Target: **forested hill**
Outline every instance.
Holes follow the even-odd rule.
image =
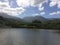
[[[19,22],[20,24],[20,21],[15,19],[7,18],[0,16],[0,27],[14,27],[12,26],[17,25],[15,24]]]

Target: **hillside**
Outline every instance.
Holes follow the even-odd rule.
[[[29,17],[24,17],[23,20],[27,22],[31,22],[35,20],[42,21],[42,22],[47,21],[49,20],[41,16],[31,16]]]

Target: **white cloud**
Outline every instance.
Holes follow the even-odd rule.
[[[48,15],[59,15],[60,13],[60,11],[55,11],[57,12],[53,12]]]
[[[54,1],[55,2],[50,2],[50,7],[54,6],[58,3]]]
[[[19,8],[6,8],[2,11],[4,12],[10,14],[8,15],[17,16],[18,14],[22,14],[25,10],[21,7]]]
[[[44,10],[44,7],[39,7],[39,10],[42,11]]]
[[[58,3],[58,8],[60,8],[60,0]]]
[[[42,11],[44,10],[44,8],[42,4],[42,2],[39,6],[39,10]]]
[[[19,6],[26,7],[30,6],[34,6],[38,5],[43,2],[47,2],[47,0],[16,0],[16,1],[18,5]]]
[[[8,2],[0,2],[0,8],[7,8],[8,7],[9,8],[10,7]]]
[[[18,5],[19,6],[25,7],[30,5],[30,0],[18,0],[16,1]]]
[[[46,12],[41,12],[40,15],[44,15],[45,13]]]
[[[50,4],[48,5],[51,7],[52,7],[56,5],[57,5],[58,8],[60,8],[60,0],[51,0]]]
[[[58,13],[55,12],[51,12],[53,13],[50,13],[50,15],[54,15]]]
[[[34,0],[34,5],[38,5],[38,7],[40,3],[41,4],[49,1],[47,0]]]
[[[17,16],[18,14],[22,14],[25,10],[23,7],[11,8],[9,4],[9,2],[0,2],[0,12],[6,13],[13,16]]]
[[[14,5],[14,1],[11,1],[10,4],[10,6],[13,6]]]
[[[44,3],[48,3],[48,0],[44,0],[43,2],[39,3],[38,8],[41,12],[42,11],[44,10],[44,6],[43,5]]]
[[[6,2],[0,2],[0,12],[6,13],[13,16],[16,16],[23,13],[25,11],[24,7],[34,6],[38,6],[38,7],[40,11],[44,10],[44,8],[41,4],[41,7],[40,4],[44,3],[42,2],[47,2],[47,0],[16,0],[16,2],[19,7],[13,8],[10,7],[15,5],[11,5],[14,3],[12,2],[14,1],[10,2],[12,4],[9,5],[9,1],[7,0],[3,0]],[[37,14],[36,13],[36,15],[37,15]]]
[[[38,16],[40,14],[37,13],[35,14],[31,15],[33,16]]]

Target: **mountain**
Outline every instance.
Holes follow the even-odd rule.
[[[27,22],[31,22],[35,20],[42,21],[47,21],[49,20],[41,16],[31,16],[29,17],[24,17],[23,20]]]
[[[22,19],[21,19],[17,17],[11,16],[5,13],[0,13],[0,28],[4,28],[11,27],[19,27],[20,25],[18,24],[22,23]]]
[[[22,19],[17,17],[11,16],[5,13],[0,13],[0,17],[1,15],[4,19],[5,18],[12,20],[12,19],[15,20],[22,21]]]
[[[59,20],[60,18],[48,18],[48,20],[57,20],[55,19]]]

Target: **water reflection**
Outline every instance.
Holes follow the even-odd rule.
[[[55,33],[51,30],[47,30],[39,29],[1,29],[0,32],[0,45],[60,45],[60,33]]]

